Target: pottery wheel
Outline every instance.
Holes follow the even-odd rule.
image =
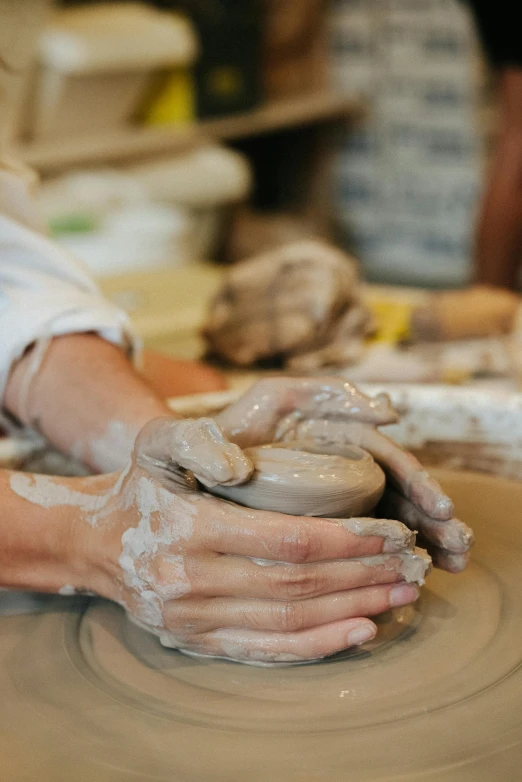
[[[522,485],[493,477],[433,471],[456,502],[458,514],[476,530],[477,543],[469,569],[458,577],[434,571],[417,605],[382,615],[377,639],[359,649],[314,665],[276,669],[255,668],[218,660],[195,660],[161,646],[158,640],[132,625],[117,606],[89,598],[52,598],[43,613],[0,617],[0,746],[4,779],[52,782],[153,780],[245,782],[331,782],[391,780],[519,780],[522,761],[522,534],[520,528]]]

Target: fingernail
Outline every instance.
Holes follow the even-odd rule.
[[[413,602],[419,598],[419,588],[414,584],[399,584],[392,587],[389,594],[389,603],[390,607],[399,607]]]
[[[376,634],[376,629],[368,625],[364,625],[355,628],[348,633],[347,638],[347,642],[349,646],[355,646],[360,645],[374,638]]]

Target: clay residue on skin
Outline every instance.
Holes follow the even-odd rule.
[[[219,655],[215,654],[207,654],[195,652],[181,647],[177,650],[190,657],[206,660],[211,659],[226,660],[256,667],[272,668],[305,665],[313,662],[317,662],[319,658],[312,660],[303,660],[297,656],[289,654],[285,655],[279,655],[278,662],[271,661],[255,660],[249,660],[241,656],[241,650],[238,645],[225,643],[221,641],[223,648],[223,654]],[[240,655],[235,657],[233,653]],[[257,656],[261,657],[261,653]]]
[[[438,521],[430,518],[409,500],[392,489],[388,488],[379,505],[379,512],[402,519],[411,529],[422,530],[423,535],[429,542],[454,554],[466,554],[474,543],[474,535],[472,529],[459,519],[454,518],[448,521]]]
[[[109,422],[101,435],[76,442],[71,451],[71,455],[78,460],[92,465],[96,465],[97,469],[103,472],[108,472],[120,468],[126,461],[130,457],[137,431],[123,421],[114,420]]]
[[[223,633],[215,632],[215,638],[219,641],[223,654],[207,654],[195,652],[182,648],[178,649],[183,653],[194,658],[211,659],[222,659],[240,663],[256,667],[265,667],[269,668],[302,665],[308,664],[312,662],[317,662],[320,658],[309,659],[305,660],[297,655],[289,653],[280,653],[276,655],[272,652],[263,650],[249,651],[248,658],[245,655],[245,650],[244,645],[239,641],[233,641],[225,637]]]
[[[424,508],[433,519],[444,521],[451,519],[454,512],[453,502],[441,489],[437,482],[433,480],[420,463],[413,455],[370,425],[355,421],[343,423],[317,418],[299,422],[286,430],[282,437],[283,441],[299,441],[305,449],[314,448],[323,452],[343,455],[346,449],[355,445],[371,453],[375,460],[384,467],[407,498]]]
[[[369,567],[376,567],[381,566],[388,570],[398,572],[407,583],[416,583],[422,586],[432,567],[432,560],[425,550],[416,547],[412,552],[400,552],[390,555],[379,555],[368,557],[363,557],[357,560],[353,560]]]
[[[275,378],[259,381],[237,401],[216,416],[216,420],[228,438],[243,448],[282,440],[297,439],[293,434],[300,423],[313,419],[327,420],[331,423],[363,422],[376,426],[394,423],[398,418],[388,396],[382,393],[372,397],[367,396],[350,383],[335,377],[318,379],[301,378],[296,380],[290,378]]]
[[[427,576],[431,570],[432,560],[425,550],[416,547],[412,550],[398,551],[392,553],[349,559],[350,563],[362,565],[372,568],[381,567],[391,572],[395,572],[402,576],[403,580],[408,583],[415,583],[423,585]],[[264,567],[289,564],[282,562],[256,558],[252,558],[253,562]]]
[[[192,471],[211,493],[238,502],[247,508],[259,508],[298,515],[313,515],[328,517],[356,515],[373,510],[384,489],[385,476],[368,452],[352,445],[343,445],[343,455],[321,453],[319,448],[312,444],[309,451],[302,450],[299,442],[249,448],[244,453],[226,441],[219,427],[210,419],[171,421],[157,419],[137,440],[134,457],[144,474],[126,488],[131,502],[138,506],[140,523],[123,534],[120,562],[126,583],[137,597],[132,606],[133,620],[158,636],[163,645],[180,649],[194,655],[212,653],[203,642],[188,643],[184,630],[171,630],[166,626],[163,611],[165,600],[176,599],[190,592],[190,584],[186,576],[183,549],[168,560],[172,573],[167,587],[159,585],[151,568],[150,550],[158,551],[166,541],[161,541],[161,525],[167,508],[161,509],[160,492],[172,503],[173,480],[183,476],[179,469]],[[394,520],[357,518],[340,521],[354,534],[378,535],[385,538],[383,551],[396,553],[353,559],[354,564],[378,570],[390,570],[407,582],[423,583],[432,560],[421,551],[411,551],[415,534]],[[227,633],[213,632],[213,640],[218,642],[215,655],[256,664],[294,664],[308,661],[290,653],[279,654],[275,649],[251,647],[237,630]],[[258,565],[280,564],[257,558]],[[251,464],[256,469],[250,478]]]
[[[466,552],[461,554],[453,553],[444,549],[433,546],[430,549],[433,562],[435,566],[451,573],[457,574],[465,570],[469,562],[470,557],[470,553]]]
[[[61,481],[50,476],[17,472],[12,474],[10,478],[10,488],[20,497],[32,503],[46,509],[62,506],[71,506],[76,507],[85,512],[85,521],[95,527],[107,514],[109,501],[118,494],[130,469],[130,462],[120,474],[118,479],[111,489],[101,494],[89,494],[72,489]]]
[[[247,449],[246,454],[255,467],[254,476],[246,483],[233,487],[216,486],[210,489],[211,493],[252,508],[282,512],[297,515],[332,517],[349,517],[367,513],[375,507],[383,492],[385,480],[383,472],[375,463],[369,454],[353,448],[352,458],[305,452],[295,447],[265,446]]]
[[[206,502],[214,527],[219,516],[230,529],[235,514],[248,513],[192,492],[188,478],[191,473],[212,493],[251,508],[327,518],[361,517],[374,509],[384,490],[386,477],[369,452],[344,441],[340,453],[323,453],[316,441],[303,448],[299,441],[249,448],[246,453],[226,439],[213,419],[177,420],[167,417],[153,420],[142,430],[134,447],[130,473],[123,473],[113,490],[94,497],[73,491],[49,478],[26,478],[33,488],[33,501],[47,502],[47,508],[57,504],[77,504],[91,518],[98,519],[110,510],[113,519],[130,510],[121,541],[119,560],[121,572],[115,597],[137,624],[156,635],[164,645],[205,653],[214,651],[219,655],[252,662],[304,662],[317,651],[314,644],[298,658],[293,654],[300,646],[284,643],[270,649],[270,633],[252,637],[239,629],[212,633],[212,639],[199,634],[184,621],[175,619],[179,606],[165,610],[166,604],[191,593],[189,542],[199,510]],[[396,521],[358,518],[351,523],[352,534],[381,536],[385,542],[372,550],[384,550],[384,555],[350,560],[360,569],[374,568],[377,580],[382,569],[389,570],[405,581],[423,583],[431,558],[412,550],[414,535]],[[336,412],[340,397],[346,401],[345,417],[389,418],[388,399],[367,400],[362,394],[359,408],[355,402],[358,392],[347,396],[344,390],[326,384],[323,390],[316,388],[313,405],[327,416]],[[298,405],[303,388],[299,384],[287,402]],[[292,526],[284,540],[300,535],[298,525]],[[262,556],[270,557],[270,535],[264,544]],[[351,642],[346,634],[336,642],[339,648]],[[117,499],[107,509],[108,500],[117,493]],[[328,421],[333,425],[342,425],[336,420]],[[246,407],[254,414],[255,405]],[[268,513],[264,522],[271,524]]]
[[[415,532],[407,528],[403,523],[391,519],[375,518],[354,518],[350,519],[343,519],[339,521],[346,529],[355,534],[363,537],[374,536],[384,537],[384,544],[383,553],[389,553],[405,550],[412,550],[415,540]]]
[[[315,390],[295,405],[295,409],[279,423],[275,439],[288,439],[287,432],[293,430],[298,422],[308,420],[323,420],[332,422],[343,423],[355,422],[375,426],[387,425],[398,422],[398,415],[393,407],[389,396],[385,393],[378,393],[373,398],[363,393],[353,384],[332,378],[329,383],[326,378],[322,387],[312,386],[313,381],[308,382]],[[302,380],[303,389],[295,392],[299,396],[305,397],[307,381]]]
[[[108,500],[108,495],[91,495],[71,489],[62,483],[57,483],[52,477],[43,475],[33,475],[22,473],[14,473],[10,478],[10,488],[20,497],[45,509],[60,506],[75,506],[86,511],[100,511],[105,505]]]
[[[89,444],[92,460],[98,465],[99,469],[106,470],[111,470],[125,462],[130,456],[133,446],[136,434],[136,430],[122,421],[115,420],[108,423],[105,431],[100,437],[92,439]]]
[[[205,487],[212,487],[218,484],[227,486],[244,482],[251,476],[253,469],[252,463],[237,445],[228,441],[215,421],[209,418],[179,420],[167,419],[157,419],[153,421],[142,430],[136,443],[136,460],[139,465],[162,480],[167,480],[171,486],[176,479],[182,486],[187,484],[184,479],[180,480],[180,469],[192,473]]]
[[[190,586],[183,565],[183,557],[177,557],[175,563],[170,556],[170,563],[176,565],[169,570],[171,580],[166,588],[166,593],[162,595],[162,588],[157,586],[151,566],[159,549],[163,547],[167,549],[173,542],[189,539],[193,532],[193,519],[196,509],[189,503],[176,496],[176,519],[173,525],[171,518],[173,496],[171,492],[160,485],[151,478],[143,475],[136,481],[131,481],[124,491],[124,508],[136,504],[140,514],[140,520],[137,526],[129,528],[122,534],[122,550],[119,560],[125,582],[135,593],[138,599],[137,616],[140,621],[152,628],[163,629],[163,602],[173,593],[178,597],[190,592]]]
[[[157,592],[164,601],[177,599],[187,594],[191,591],[191,585],[186,573],[185,566],[185,560],[183,556],[179,554],[177,555],[166,555],[163,559],[163,565],[166,570],[168,567],[168,578],[165,579],[166,583],[156,584],[155,588]]]

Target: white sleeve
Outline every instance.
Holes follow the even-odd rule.
[[[78,262],[44,235],[32,207],[30,193],[30,173],[4,159],[0,159],[0,403],[11,367],[30,345],[41,339],[72,333],[95,332],[107,340],[132,351],[137,345],[127,315],[105,300],[90,277]]]

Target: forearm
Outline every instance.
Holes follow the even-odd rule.
[[[136,372],[122,350],[94,334],[77,334],[55,338],[50,345],[40,368],[27,386],[25,380],[30,369],[31,350],[14,366],[6,386],[5,407],[25,424],[34,426],[62,451],[74,455],[96,472],[107,472],[123,467],[130,453],[136,434],[147,421],[159,416],[172,415],[168,407]]]
[[[33,476],[1,470],[0,475],[0,498],[1,502],[0,523],[0,587],[46,592],[58,592],[67,585],[79,590],[96,588],[95,566],[89,564],[88,547],[86,543],[89,538],[90,529],[87,523],[81,519],[81,509],[73,504],[57,504],[47,507],[49,498],[43,492],[39,502],[29,502],[23,496],[25,486],[32,483]],[[73,491],[80,486],[79,479],[69,479],[55,478],[54,480],[67,491]],[[88,479],[92,484],[92,489],[100,490],[99,482],[110,480],[108,475]]]
[[[518,276],[522,247],[522,132],[512,135],[508,132],[500,139],[487,189],[484,195],[479,220],[475,254],[477,282],[509,288],[515,288]]]
[[[499,86],[501,125],[492,167],[482,199],[478,225],[475,252],[476,276],[477,282],[512,288],[516,287],[519,271],[522,249],[522,70],[518,68],[505,68],[500,77]]]

